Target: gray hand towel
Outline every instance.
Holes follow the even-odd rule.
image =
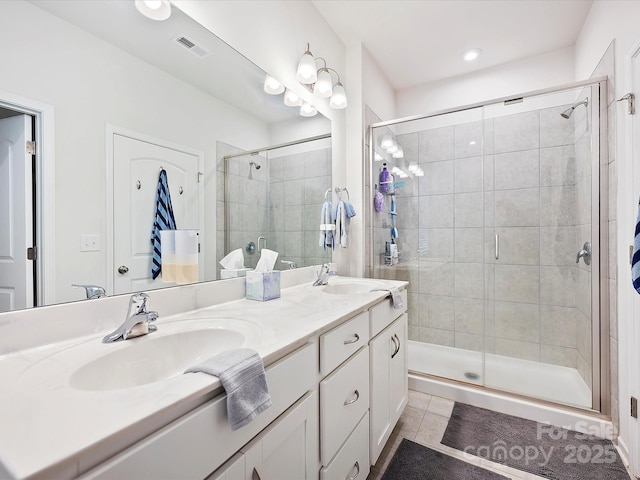
[[[401,309],[403,306],[403,300],[401,295],[399,289],[395,287],[391,287],[387,288],[381,287],[383,288],[377,288],[372,291],[389,291],[391,295],[393,305],[395,309]]]
[[[263,411],[272,405],[269,393],[262,359],[256,351],[246,348],[237,348],[220,353],[198,365],[188,368],[184,373],[195,372],[202,372],[218,377],[227,394],[227,412],[230,424],[232,430],[236,430],[250,422]]]

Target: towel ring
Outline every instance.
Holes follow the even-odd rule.
[[[341,200],[341,194],[342,192],[346,192],[347,196],[347,200],[350,201],[349,193],[347,188],[345,187],[336,187],[335,190],[336,194],[338,195],[340,200]]]

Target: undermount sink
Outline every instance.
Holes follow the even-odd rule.
[[[246,346],[255,342],[259,334],[259,327],[249,322],[224,319],[205,319],[199,317],[193,320],[187,320],[158,324],[158,331],[141,337],[112,344],[102,344],[102,352],[112,346],[113,350],[92,360],[75,370],[69,378],[69,385],[77,390],[98,391],[131,388],[167,379],[174,376],[183,374],[186,369],[228,349]]]
[[[352,279],[330,279],[327,285],[319,287],[323,293],[340,294],[346,294],[344,295],[369,293],[376,290],[385,289],[386,287],[384,283],[371,280],[363,279],[354,280]]]

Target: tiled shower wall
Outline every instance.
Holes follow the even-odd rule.
[[[579,286],[589,280],[584,264],[576,266],[575,255],[586,239],[590,210],[590,175],[576,156],[588,153],[581,142],[580,128],[587,122],[577,114],[567,120],[559,115],[567,106],[486,119],[483,126],[480,121],[422,131],[398,136],[397,141],[404,149],[406,161],[419,161],[425,176],[409,182],[397,192],[397,223],[402,264],[392,267],[377,266],[373,275],[389,278],[402,278],[410,281],[410,339],[475,350],[578,368],[583,365],[582,375],[590,379],[588,372],[591,327],[584,329],[590,300]],[[388,214],[374,214],[374,246],[381,252],[388,238]],[[497,262],[494,258],[494,233],[500,236],[500,256]]]
[[[328,261],[331,257],[331,252],[323,249],[319,244],[319,229],[321,208],[325,198],[325,192],[331,188],[331,148],[325,148],[316,150],[269,159],[269,168],[270,172],[269,187],[270,206],[269,213],[269,248],[280,252],[279,259],[294,261],[300,266],[317,265]],[[276,267],[281,270],[288,267],[281,264]]]
[[[223,155],[241,152],[237,148],[218,142],[217,147],[219,158],[217,176],[217,259],[224,257],[225,217],[225,206],[227,201],[229,210],[230,250],[243,249],[245,267],[254,268],[260,256],[258,252],[258,236],[265,236],[267,248],[279,252],[276,269],[289,268],[279,260],[295,261],[298,266],[316,265],[331,259],[331,253],[323,250],[319,245],[319,234],[320,212],[325,192],[331,185],[331,149],[327,148],[267,159],[265,154],[236,157],[229,161],[228,183],[229,191],[225,200],[224,169]],[[256,246],[255,254],[249,254],[245,247],[251,240]],[[257,162],[261,169],[250,168],[249,161]],[[219,264],[217,272],[219,278]]]

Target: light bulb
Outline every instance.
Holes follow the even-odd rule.
[[[281,83],[274,78],[267,74],[265,78],[264,85],[264,91],[269,94],[276,95],[280,94],[284,92],[285,88]]]
[[[342,109],[347,107],[347,101],[346,92],[343,85],[339,81],[333,89],[333,93],[330,100],[330,107],[336,109]]]
[[[401,146],[397,146],[397,151],[392,154],[393,158],[400,159],[404,157],[403,149]]]
[[[294,92],[288,89],[287,89],[285,93],[284,100],[285,105],[290,106],[301,106],[303,102],[303,100]]]
[[[398,151],[398,145],[394,143],[388,148],[387,149],[387,153],[391,154],[392,155]]]
[[[392,136],[387,134],[383,136],[380,146],[384,149],[387,150],[393,145],[393,141]]]
[[[408,166],[408,170],[412,173],[413,173],[417,172],[419,168],[417,163],[415,161],[411,161]]]
[[[165,20],[169,18],[171,14],[171,5],[169,0],[135,0],[135,6],[138,11],[145,16],[151,19],[159,21]]]
[[[379,153],[375,152],[374,153],[374,161],[379,161],[383,160],[383,158]]]
[[[307,49],[301,58],[297,69],[296,78],[300,83],[309,85],[315,83],[317,79],[317,73],[315,64],[315,60],[309,49],[309,45],[307,43]]]
[[[330,97],[332,94],[332,82],[330,74],[327,69],[321,69],[317,75],[317,79],[315,83],[313,93],[317,96],[324,98]]]
[[[300,115],[304,117],[311,117],[316,115],[317,113],[317,109],[312,105],[308,103],[304,102],[300,108]]]

